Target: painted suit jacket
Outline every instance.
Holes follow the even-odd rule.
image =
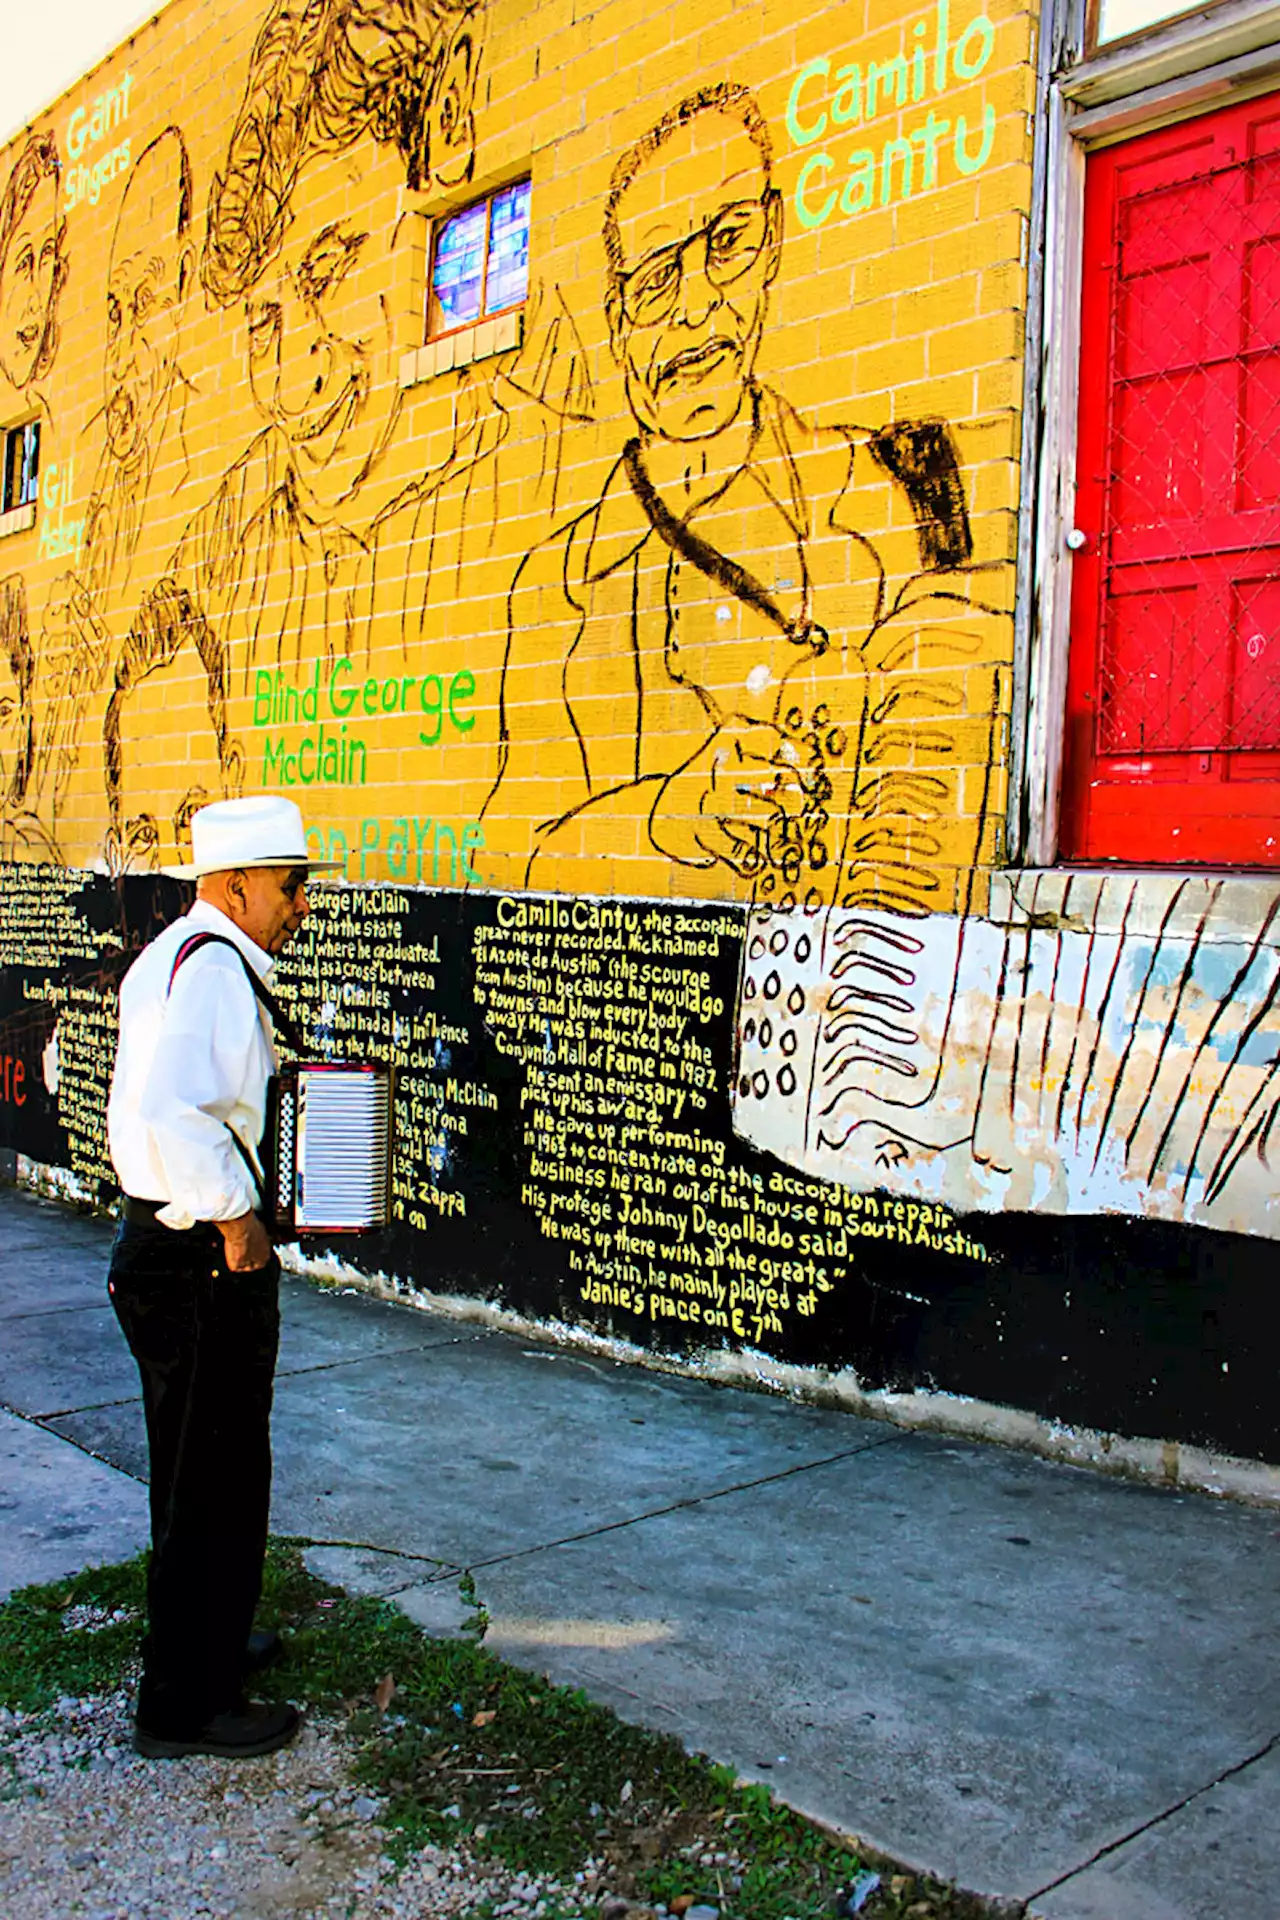
[[[798,844],[765,849],[735,870],[708,857],[702,879],[685,863],[679,890],[764,899],[859,900],[912,914],[952,906],[977,865],[999,692],[992,656],[1000,646],[978,597],[955,449],[940,422],[873,432],[809,427],[782,398],[762,389],[755,394],[755,431],[748,456],[711,499],[678,519],[646,483],[641,446],[634,441],[611,471],[598,502],[526,557],[513,586],[503,690],[501,771],[485,811],[486,857],[498,883],[665,893],[676,883],[648,825],[660,788],[728,720],[765,722],[784,734],[809,788]]]
[[[258,435],[227,473],[214,496],[187,526],[170,570],[171,581],[190,594],[202,617],[214,626],[223,652],[229,695],[241,698],[252,694],[254,670],[282,667],[295,674],[321,641],[328,662],[367,644],[368,549],[358,537],[338,524],[322,528],[310,522],[298,503],[276,431],[270,427]]]

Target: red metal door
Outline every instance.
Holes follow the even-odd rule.
[[[1280,867],[1280,96],[1272,95],[1110,148],[1089,158],[1086,189],[1076,521],[1089,542],[1075,560],[1060,845],[1066,860]]]

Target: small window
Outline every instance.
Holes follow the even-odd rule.
[[[430,340],[518,308],[525,300],[528,282],[530,199],[530,181],[526,179],[486,197],[438,224],[433,252],[427,334]]]
[[[1136,37],[1192,12],[1201,13],[1216,5],[1224,4],[1226,0],[1095,0],[1089,7],[1090,24],[1089,43],[1091,47],[1103,47],[1117,41]]]
[[[38,489],[40,427],[38,422],[31,422],[3,432],[3,489],[0,511],[7,512],[35,502]]]

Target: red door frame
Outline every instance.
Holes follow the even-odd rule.
[[[1280,96],[1272,94],[1091,154],[1086,167],[1076,521],[1088,540],[1074,561],[1060,837],[1062,860],[1280,867],[1280,750],[1240,751],[1222,739],[1198,738],[1187,721],[1187,739],[1150,748],[1122,739],[1102,681],[1107,618],[1124,619],[1123,594],[1181,596],[1193,613],[1192,633],[1201,640],[1209,628],[1208,663],[1188,670],[1191,705],[1211,700],[1193,684],[1196,673],[1224,678],[1219,705],[1230,709],[1245,618],[1270,657],[1248,669],[1256,695],[1259,671],[1280,681],[1280,417],[1272,497],[1248,503],[1242,481],[1252,443],[1245,438],[1246,380],[1280,395],[1280,302],[1265,315],[1270,338],[1250,349],[1246,336],[1251,247],[1280,233]],[[1186,309],[1169,308],[1169,339],[1142,342],[1158,358],[1166,350],[1164,404],[1198,380],[1202,456],[1194,469],[1173,473],[1172,439],[1149,458],[1123,439],[1126,397],[1141,441],[1142,381],[1123,377],[1121,304],[1142,269],[1144,243],[1152,252],[1151,229],[1143,224],[1163,192],[1182,195],[1188,245],[1216,245],[1202,299],[1235,327],[1235,350],[1176,361]],[[1143,463],[1156,468],[1165,454],[1165,491],[1176,497],[1184,478],[1204,510],[1194,514],[1124,510],[1141,492],[1132,479]],[[1277,613],[1275,630],[1243,610],[1263,598]]]

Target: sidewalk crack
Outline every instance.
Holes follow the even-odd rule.
[[[1028,1896],[1027,1906],[1062,1887],[1144,1834],[1160,1826],[1233,1777],[1245,1771],[1280,1747],[1280,1734],[1275,1734],[1256,1751],[1220,1771],[1217,1775],[1173,1804],[1116,1839],[1100,1847],[1083,1862],[1060,1875]]]
[[[149,1486],[149,1480],[144,1476],[133,1472],[121,1463],[83,1443],[73,1435],[61,1432],[46,1426],[45,1422],[60,1415],[31,1415],[6,1403],[0,1403],[0,1410],[8,1413],[23,1423],[45,1432],[51,1437],[71,1446],[88,1457],[108,1466],[143,1487]]]
[[[102,1298],[60,1306],[40,1308],[0,1316],[0,1324],[9,1324],[34,1318],[51,1317],[55,1315],[93,1311],[111,1311],[110,1302],[104,1294]]]
[[[391,1587],[379,1588],[374,1598],[392,1600],[416,1586],[426,1584],[441,1584],[460,1577],[465,1570],[463,1565],[434,1556],[416,1553],[398,1548],[375,1546],[367,1542],[314,1538],[307,1536],[290,1536],[294,1541],[306,1550],[316,1548],[369,1553],[406,1562],[407,1576]],[[420,1572],[408,1573],[409,1568],[430,1570],[425,1580]]]
[[[910,1437],[904,1432],[894,1432],[832,1455],[798,1464],[751,1480],[690,1495],[665,1506],[644,1511],[613,1522],[607,1522],[552,1540],[494,1555],[486,1559],[469,1562],[468,1570],[472,1571],[494,1566],[570,1544],[574,1544],[694,1508],[718,1500],[780,1482],[800,1474],[832,1466]]]
[[[893,1433],[822,1459],[801,1463],[760,1478],[688,1496],[671,1504],[585,1529],[580,1532],[467,1562],[463,1565],[431,1555],[419,1554],[365,1540],[315,1540],[307,1543],[392,1556],[444,1570],[435,1578],[444,1579],[457,1572],[478,1570],[600,1536],[716,1500],[793,1477],[798,1474],[824,1468],[895,1443],[908,1435]]]
[[[87,1403],[62,1409],[44,1410],[26,1417],[39,1424],[94,1411],[107,1410],[141,1404],[141,1396],[135,1393],[121,1398],[95,1403]]]
[[[424,1345],[420,1342],[399,1348],[375,1349],[365,1353],[326,1362],[320,1362],[294,1367],[276,1367],[276,1379],[289,1379],[321,1372],[353,1367],[372,1361],[382,1361],[466,1344],[477,1336],[461,1335]]]

